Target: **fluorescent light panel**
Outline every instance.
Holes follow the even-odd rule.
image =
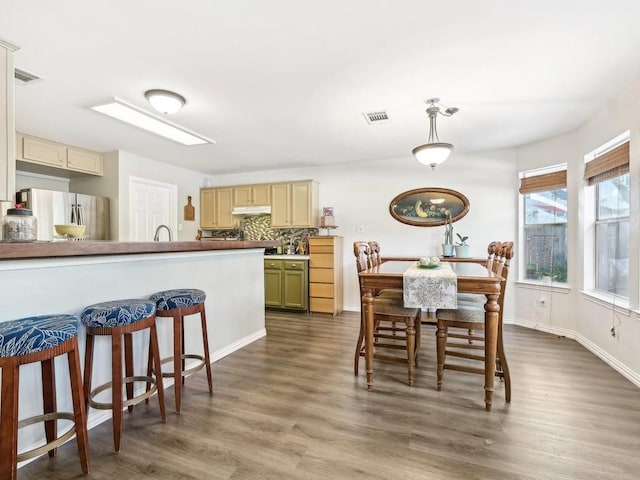
[[[113,102],[92,107],[91,109],[119,120],[151,132],[182,144],[190,146],[211,143],[215,143],[215,141],[202,136],[157,117],[142,110],[114,96]]]

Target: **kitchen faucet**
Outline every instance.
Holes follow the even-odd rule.
[[[171,228],[164,224],[160,224],[157,228],[154,235],[153,241],[158,242],[159,240],[159,233],[162,228],[166,229],[168,233],[169,239],[169,241],[172,241],[172,233]]]

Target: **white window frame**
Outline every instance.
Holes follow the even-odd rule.
[[[583,236],[584,240],[583,273],[583,293],[597,300],[625,309],[629,308],[629,298],[616,295],[610,292],[599,290],[596,287],[596,211],[597,207],[596,202],[596,185],[589,185],[585,184],[583,191],[583,211],[584,229]],[[584,156],[584,164],[630,140],[630,131],[626,131]],[[632,296],[631,287],[633,282],[629,281],[629,295]],[[631,213],[630,211],[629,221],[631,227]]]
[[[518,205],[519,233],[522,255],[519,256],[519,278],[518,283],[536,285],[540,285],[548,287],[552,287],[568,288],[570,279],[569,274],[569,256],[567,251],[567,282],[556,282],[547,277],[539,280],[526,278],[527,256],[526,246],[525,207],[524,194],[518,194]],[[519,179],[542,175],[567,170],[568,165],[565,163],[528,170],[519,173]],[[565,223],[568,236],[569,230],[569,201],[567,204],[567,222]]]

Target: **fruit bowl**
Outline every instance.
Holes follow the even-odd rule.
[[[58,235],[68,237],[82,237],[86,229],[86,225],[68,224],[62,224],[60,225],[54,225],[55,230]]]
[[[435,268],[439,266],[440,264],[440,260],[437,256],[433,256],[431,257],[424,257],[420,258],[418,264],[420,267],[427,268]]]

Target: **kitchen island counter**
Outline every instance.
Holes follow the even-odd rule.
[[[6,260],[86,256],[109,255],[150,254],[156,253],[189,252],[265,248],[278,246],[280,242],[272,241],[249,241],[231,240],[222,242],[185,241],[167,242],[128,242],[106,241],[64,241],[21,243],[6,243],[0,242],[0,260]]]
[[[198,288],[206,293],[206,317],[212,363],[217,360],[265,336],[264,285],[264,247],[276,246],[277,242],[228,241],[222,242],[133,242],[63,241],[48,243],[0,243],[0,281],[3,286],[0,322],[26,317],[47,314],[80,314],[86,306],[99,302],[132,298],[147,298],[157,291],[182,288]],[[20,418],[41,413],[42,402],[41,388],[35,380],[40,378],[40,367],[36,364],[22,365],[20,376],[25,380],[20,386]],[[98,338],[94,350],[94,386],[110,381],[111,344],[108,338]],[[134,374],[143,376],[146,371],[148,335],[141,333],[133,336]],[[203,353],[199,318],[185,321],[185,351],[196,354]],[[158,334],[162,358],[171,357],[173,346],[173,324],[171,319],[157,318]],[[71,400],[68,388],[68,373],[59,367],[56,376],[59,409],[71,412]],[[34,429],[21,432],[18,450],[26,450],[43,443],[44,431]],[[88,409],[89,429],[110,418],[110,411]],[[184,409],[190,408],[191,395],[203,395],[192,383],[183,400]],[[85,332],[82,325],[79,334],[80,357],[84,356]],[[136,384],[137,394],[144,390],[145,384]],[[225,392],[214,386],[214,397]],[[165,378],[165,386],[169,387],[173,381]]]

